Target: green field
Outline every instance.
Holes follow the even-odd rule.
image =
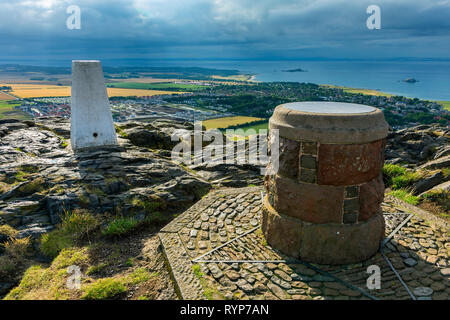
[[[16,106],[20,105],[20,101],[19,103],[13,100],[8,100],[10,101],[0,101],[0,119],[12,118],[20,120],[24,120],[31,119],[31,116],[28,115],[20,111],[14,109],[14,106]],[[11,102],[13,103],[8,103]]]
[[[164,83],[148,83],[126,82],[118,82],[116,83],[108,83],[107,86],[117,88],[133,89],[156,90],[169,90],[171,89],[177,91],[198,91],[207,88],[204,86],[192,84],[188,84]]]
[[[436,101],[437,103],[442,105],[446,110],[450,111],[450,101]]]
[[[248,130],[252,129],[255,130],[256,133],[259,133],[259,130],[268,130],[268,122],[266,123],[254,125],[251,125],[240,128],[239,131],[241,128],[244,132],[245,136],[248,136]]]

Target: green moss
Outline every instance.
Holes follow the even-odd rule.
[[[124,138],[127,138],[127,136],[123,130],[122,128],[117,125],[115,125],[115,128],[118,135]]]
[[[404,189],[400,189],[398,190],[394,190],[391,192],[389,194],[406,202],[413,205],[417,205],[419,203],[419,199],[418,197],[413,195],[408,191]]]
[[[144,223],[146,223],[152,225],[158,225],[166,222],[169,220],[169,216],[165,215],[162,213],[158,211],[155,211],[150,214],[145,218]]]
[[[37,173],[39,170],[38,166],[27,164],[25,165],[23,165],[19,166],[19,170],[23,171],[24,172],[32,174],[33,173]]]
[[[61,217],[62,221],[61,224],[57,226],[56,230],[43,235],[41,239],[41,251],[48,256],[53,257],[57,256],[62,249],[75,246],[76,242],[82,239],[98,228],[99,224],[96,218],[89,213],[84,211],[74,210],[76,211],[67,211],[63,217]]]
[[[407,169],[398,165],[390,164],[385,164],[383,168],[383,174],[385,182],[388,186],[391,186],[392,184],[392,179],[405,173]]]
[[[133,198],[131,201],[131,206],[143,209],[146,213],[151,213],[157,211],[157,210],[166,209],[166,204],[162,198],[155,196],[151,196],[150,198],[142,199],[138,197]]]
[[[134,231],[135,231],[138,226],[139,222],[133,218],[124,218],[120,217],[122,218],[116,218],[109,223],[106,228],[102,230],[102,234],[105,236],[110,237],[114,237],[123,236],[129,234]]]
[[[147,268],[137,268],[133,273],[129,275],[127,279],[127,283],[130,285],[135,285],[148,281],[148,280],[156,275],[156,273],[152,274],[149,273],[146,269]]]
[[[54,260],[52,264],[52,268],[59,269],[66,268],[72,265],[77,265],[79,266],[87,264],[89,260],[88,247],[82,248],[67,248],[62,250],[59,254]]]
[[[91,275],[94,274],[99,273],[107,267],[109,265],[106,263],[101,263],[99,264],[94,266],[90,266],[87,270],[86,273],[87,275]]]
[[[100,197],[106,197],[107,195],[103,190],[98,187],[93,186],[89,185],[84,185],[84,189],[86,190],[86,193],[90,194],[94,194]]]
[[[36,193],[42,192],[46,189],[46,185],[45,180],[41,177],[39,177],[19,187],[18,191],[23,194],[26,195],[30,195]]]
[[[82,295],[82,299],[93,300],[103,300],[112,299],[127,291],[127,289],[125,285],[121,279],[105,278],[107,279],[101,279],[90,285],[86,288],[84,294]]]
[[[135,261],[134,261],[135,259],[131,257],[127,260],[126,265],[130,267],[131,267],[133,266]]]
[[[200,279],[201,278],[202,278],[204,274],[201,271],[201,266],[198,264],[196,264],[192,266],[193,271],[196,277]]]
[[[30,300],[41,300],[69,299],[76,292],[67,288],[67,280],[70,275],[68,272],[67,267],[72,265],[76,265],[82,268],[87,264],[89,257],[87,248],[64,249],[60,254],[52,263],[50,267],[44,268],[41,266],[33,266],[26,271],[19,285],[8,294],[5,299]]]
[[[395,189],[401,189],[409,187],[414,183],[421,179],[423,177],[421,173],[408,171],[404,173],[404,174],[396,176],[392,178],[392,188]]]
[[[446,179],[450,177],[450,168],[443,168],[442,171],[443,174]]]
[[[16,181],[21,182],[27,181],[29,176],[29,174],[23,171],[19,170],[18,170],[15,176]]]
[[[33,290],[35,290],[44,285],[45,280],[46,276],[46,270],[39,266],[33,266],[26,271],[20,283],[17,287],[10,291],[8,295],[5,298],[5,300],[13,300],[20,299]]]

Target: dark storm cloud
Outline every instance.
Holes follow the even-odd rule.
[[[430,57],[449,57],[450,43],[450,0],[388,0],[378,1],[352,0],[189,0],[85,0],[73,1],[51,0],[20,0],[12,2],[0,0],[0,57],[41,56],[67,57],[77,55],[97,55],[102,57],[183,58],[262,58],[279,57],[292,58],[315,57],[362,58],[385,58],[403,56]],[[381,6],[382,30],[368,30],[366,26],[366,9],[371,3]],[[66,25],[66,8],[73,3],[81,8],[82,30],[67,30]]]

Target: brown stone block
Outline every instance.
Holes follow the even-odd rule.
[[[301,151],[304,155],[305,154],[317,155],[317,143],[315,142],[302,142],[301,145]]]
[[[265,197],[263,207],[262,205],[261,224],[263,234],[269,244],[274,248],[290,256],[297,258],[299,257],[300,247],[300,242],[302,223],[294,219],[278,214],[268,202],[268,197]]]
[[[300,168],[300,175],[299,180],[300,182],[311,183],[316,183],[317,179],[317,170],[311,169]]]
[[[279,174],[283,175],[283,176],[295,179],[298,175],[299,159],[300,143],[286,138],[280,137],[279,140]]]
[[[380,211],[380,206],[383,201],[384,197],[384,185],[381,173],[376,179],[371,180],[371,181],[360,186],[360,196],[359,221],[365,221]]]
[[[290,179],[278,176],[269,177],[268,185],[272,185],[273,191],[273,204],[276,211],[282,214],[309,222],[316,223],[329,223],[331,222],[342,223],[344,190],[344,187],[328,186],[323,186],[307,183],[299,183]]]
[[[382,214],[377,214],[367,221],[355,224],[303,224],[302,231],[300,254],[300,258],[306,261],[321,264],[347,264],[359,262],[367,259],[377,252],[384,233],[384,218]]]
[[[374,179],[380,174],[382,159],[382,139],[374,142],[363,144],[320,144],[319,148],[318,163],[318,184],[325,185],[353,185],[362,183]]]

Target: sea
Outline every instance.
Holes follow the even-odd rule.
[[[104,59],[102,64],[112,66],[163,66],[200,67],[220,69],[229,69],[238,70],[243,73],[253,74],[256,81],[270,82],[275,81],[304,82],[320,84],[326,84],[356,88],[377,90],[385,93],[429,100],[450,101],[450,60],[372,60],[368,61],[358,60],[221,60],[214,59],[208,60],[190,59],[162,60],[127,59]],[[0,60],[0,64],[11,63],[34,65],[63,66],[70,66],[70,61],[47,61],[43,60],[13,61]],[[402,81],[409,78],[414,78],[418,82],[410,83]],[[301,69],[306,72],[285,72],[285,70]]]

